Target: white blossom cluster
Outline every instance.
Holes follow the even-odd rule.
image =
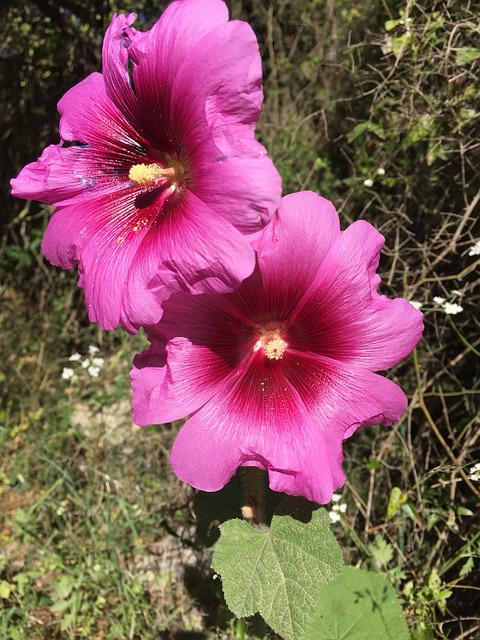
[[[331,522],[335,523],[341,521],[341,514],[345,514],[347,507],[346,503],[341,503],[340,501],[342,497],[340,494],[334,493],[332,496],[332,503],[331,510],[328,512]]]
[[[433,299],[434,303],[441,307],[447,315],[457,315],[463,311],[463,307],[460,305],[452,301],[448,301],[443,297],[439,296],[435,296]],[[451,296],[453,298],[459,294],[461,295],[461,291],[453,290]]]
[[[71,355],[68,359],[73,365],[80,364],[81,369],[85,370],[90,377],[94,378],[98,378],[100,372],[104,365],[104,359],[97,356],[99,348],[91,344],[88,348],[88,355],[84,356],[77,352]],[[74,382],[79,379],[80,369],[75,370],[73,367],[64,367],[62,373],[62,379]]]
[[[476,256],[480,255],[480,240],[479,240],[469,249],[468,254],[470,256]]]
[[[368,178],[363,181],[363,185],[368,188],[372,187],[374,183],[374,179],[372,178]],[[376,171],[376,175],[379,176],[384,176],[385,174],[385,170],[383,167],[379,167]]]
[[[480,462],[479,462],[475,464],[469,469],[469,475],[471,480],[476,482],[480,482]]]
[[[433,301],[446,315],[456,315],[460,313],[464,310],[462,306],[454,301],[458,298],[460,298],[464,295],[462,291],[458,290],[452,290],[448,299],[441,296],[434,296]],[[410,304],[415,308],[419,310],[423,307],[428,307],[428,303],[424,303],[416,300],[409,300]]]

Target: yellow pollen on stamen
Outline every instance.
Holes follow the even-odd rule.
[[[158,180],[162,178],[168,178],[172,184],[179,184],[179,170],[174,166],[163,168],[157,164],[153,163],[151,164],[137,164],[132,166],[129,171],[129,179],[135,184],[141,187],[148,187],[153,185]],[[179,168],[181,172],[180,165]]]
[[[257,328],[259,339],[254,343],[253,348],[254,353],[260,350],[269,360],[280,360],[289,346],[287,342],[282,338],[283,330],[282,326],[271,324]]]
[[[287,346],[287,342],[278,337],[269,341],[268,341],[264,347],[265,354],[269,359],[273,359],[278,360],[282,358],[284,353]]]

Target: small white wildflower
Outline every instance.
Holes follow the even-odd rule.
[[[104,359],[100,357],[94,357],[91,361],[92,365],[99,368],[102,368],[104,364]]]
[[[56,510],[56,514],[60,516],[64,514],[67,510],[67,508],[68,504],[66,500],[62,500],[62,501]]]
[[[444,310],[447,315],[455,315],[463,311],[463,307],[462,306],[455,303],[446,302],[444,305]]]
[[[470,479],[476,482],[480,482],[480,462],[475,464],[470,468],[469,473]]]
[[[328,514],[332,523],[335,523],[340,521],[341,520],[341,516],[336,512],[334,511],[330,511]]]
[[[347,505],[346,503],[340,503],[342,504],[338,505],[338,511],[343,514],[346,513]]]
[[[443,305],[446,301],[446,299],[442,297],[438,296],[435,296],[433,299],[434,302],[439,305]]]
[[[409,300],[409,302],[415,309],[420,310],[423,305],[421,302],[414,300]]]
[[[373,180],[369,178],[368,178],[364,180],[363,184],[367,187],[372,187],[373,185]]]
[[[381,45],[381,50],[382,52],[385,56],[393,52],[393,39],[390,35],[386,34],[384,37],[383,42]]]
[[[335,493],[333,493],[331,500],[333,502],[338,502],[340,501],[342,497],[341,494]]]
[[[100,372],[100,368],[95,366],[89,366],[87,370],[90,376],[94,378],[96,378],[98,377]]]
[[[88,351],[90,355],[94,355],[100,351],[100,350],[97,346],[91,345],[89,345],[88,350]]]
[[[72,362],[76,362],[80,361],[82,357],[80,353],[76,352],[69,357],[68,360]]]
[[[64,380],[68,380],[72,378],[74,374],[74,370],[70,368],[63,368],[63,370],[61,376]]]
[[[451,291],[451,296],[456,296],[461,297],[465,294],[461,291],[456,289]]]
[[[469,256],[473,256],[480,255],[480,240],[479,240],[471,247],[468,253]]]
[[[377,170],[377,174],[381,176],[385,175],[385,169],[383,167],[379,167]]]
[[[90,360],[87,358],[84,360],[83,360],[81,364],[82,368],[86,369],[87,368],[90,366],[91,366]]]

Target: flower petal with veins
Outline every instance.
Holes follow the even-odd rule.
[[[132,27],[135,16],[115,15],[103,41],[103,73],[94,73],[67,92],[59,102],[61,144],[48,147],[37,161],[25,167],[12,182],[12,193],[21,198],[36,199],[58,207],[50,222],[42,246],[46,259],[63,268],[79,265],[79,285],[84,287],[89,318],[109,330],[120,324],[133,334],[142,323],[155,323],[161,318],[163,301],[175,291],[189,290],[193,294],[234,290],[253,271],[255,260],[251,242],[269,221],[280,200],[281,180],[265,150],[253,137],[263,98],[261,59],[255,34],[245,22],[228,20],[228,10],[223,0],[177,0],[168,6],[157,23],[145,34]]]
[[[402,361],[420,340],[423,327],[422,314],[405,300],[399,298],[391,300],[378,293],[379,278],[376,273],[383,237],[369,224],[357,221],[341,234],[337,212],[331,203],[310,191],[285,196],[272,223],[263,230],[255,242],[258,258],[255,270],[233,293],[194,295],[176,293],[165,303],[162,321],[147,328],[151,349],[136,357],[132,374],[134,420],[141,425],[177,420],[192,414],[181,429],[172,449],[171,465],[179,478],[206,492],[220,490],[241,465],[254,465],[268,470],[270,488],[326,504],[344,481],[342,443],[359,428],[379,424],[389,425],[400,419],[408,403],[405,394],[394,382],[375,373]]]

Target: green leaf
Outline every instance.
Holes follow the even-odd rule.
[[[1,579],[0,584],[0,599],[8,599],[10,595],[10,593],[14,590],[15,586]]]
[[[381,125],[377,124],[370,120],[363,122],[358,124],[351,130],[347,136],[347,140],[351,143],[368,132],[375,134],[379,138],[383,140],[385,139],[385,132]]]
[[[446,152],[440,141],[436,140],[430,139],[428,143],[428,150],[426,156],[427,165],[430,166],[438,159],[445,160],[447,156],[446,157]]]
[[[383,575],[345,566],[344,574],[322,589],[314,619],[304,640],[409,640],[409,635],[407,625],[395,590]]]
[[[402,57],[411,41],[413,36],[412,32],[408,32],[396,37],[392,38],[392,51],[396,58]]]
[[[475,109],[471,108],[461,108],[458,113],[459,121],[462,123],[467,123],[473,120],[478,117],[479,113]]]
[[[395,516],[407,499],[407,494],[402,492],[402,490],[398,487],[393,487],[391,491],[387,507],[387,515],[386,513],[387,520],[391,520]]]
[[[414,123],[405,139],[405,144],[414,144],[429,138],[433,134],[435,133],[436,125],[434,116],[428,114],[424,114]]]
[[[390,31],[397,27],[398,25],[403,23],[404,21],[400,19],[396,19],[398,20],[388,20],[385,24],[385,29],[388,31]]]
[[[69,600],[59,600],[59,601],[50,606],[51,611],[62,613],[72,607],[72,602]]]
[[[377,460],[373,458],[369,460],[369,461],[365,466],[366,469],[371,470],[381,470],[382,468],[382,464]]]
[[[429,627],[423,622],[421,622],[416,625],[412,631],[412,640],[435,640],[433,630]]]
[[[55,589],[57,594],[60,599],[66,599],[71,593],[75,583],[73,579],[69,576],[62,576],[58,582]]]
[[[474,561],[472,556],[470,556],[462,566],[460,570],[459,575],[461,577],[468,575],[472,570],[474,567]]]
[[[402,512],[406,514],[412,521],[417,522],[421,522],[420,516],[419,516],[418,512],[413,504],[409,501],[407,501],[407,502],[403,504],[401,508]]]
[[[456,52],[455,61],[456,65],[461,66],[467,65],[480,57],[480,49],[473,48],[467,47],[460,47]]]
[[[369,544],[368,548],[373,558],[375,563],[379,568],[384,567],[392,560],[394,553],[392,545],[382,538],[381,534],[375,534],[375,544]]]
[[[270,529],[255,528],[245,521],[231,520],[220,526],[221,537],[216,546],[212,563],[213,569],[221,575],[225,598],[228,606],[237,617],[247,617],[259,612],[271,628],[287,640],[296,640],[302,638],[310,623],[318,601],[321,587],[334,579],[340,574],[343,562],[340,548],[330,530],[328,513],[323,509],[313,510],[317,507],[300,498],[288,498],[280,504],[273,517]]]
[[[21,508],[20,508],[16,510],[15,515],[15,523],[19,525],[24,525],[28,523],[31,519],[29,512]]]

